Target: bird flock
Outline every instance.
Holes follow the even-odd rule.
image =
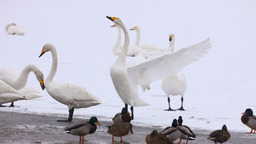
[[[129,35],[128,31],[120,18],[106,16],[115,24],[110,27],[118,27],[118,32],[117,41],[112,50],[113,54],[118,56],[117,60],[113,64],[110,69],[110,75],[115,89],[118,95],[124,104],[120,114],[118,113],[112,118],[113,124],[107,127],[107,132],[112,135],[112,140],[114,143],[116,137],[120,137],[120,143],[123,143],[122,137],[130,133],[134,133],[132,129],[132,122],[135,118],[134,107],[149,106],[138,94],[138,88],[141,87],[142,91],[151,90],[150,84],[154,81],[162,79],[162,90],[166,93],[168,105],[166,111],[185,110],[183,106],[184,96],[187,86],[185,75],[180,70],[198,60],[206,54],[211,47],[210,39],[209,38],[197,44],[174,51],[174,44],[175,38],[174,34],[169,34],[169,48],[165,49],[160,48],[153,44],[140,44],[140,30],[137,25],[129,30],[136,32],[136,41],[134,45],[129,45]],[[11,103],[10,107],[14,107],[14,102],[18,100],[27,100],[41,97],[41,93],[30,87],[26,86],[28,75],[33,72],[42,89],[45,89],[52,98],[68,107],[68,118],[64,120],[56,120],[59,122],[71,122],[73,118],[74,109],[81,108],[85,108],[98,105],[102,103],[102,101],[82,86],[70,83],[55,82],[54,78],[57,73],[58,63],[58,59],[57,50],[53,44],[47,43],[43,47],[39,56],[40,60],[47,52],[51,53],[52,59],[51,69],[45,80],[44,75],[35,65],[27,65],[21,72],[15,69],[9,68],[0,68],[0,105],[7,103]],[[185,139],[187,144],[189,140],[194,140],[197,136],[189,127],[183,124],[182,116],[179,116],[178,119],[173,119],[172,125],[167,127],[159,133],[155,129],[145,137],[146,144],[170,144],[179,139],[178,144]],[[70,134],[79,136],[79,140],[83,142],[87,140],[83,136],[96,132],[97,128],[96,124],[100,125],[97,117],[93,116],[87,121],[80,122],[66,127],[64,131]],[[225,123],[221,130],[217,130],[210,133],[208,139],[216,143],[223,143],[229,140],[230,136]],[[243,114],[241,118],[242,123],[246,125],[251,129],[250,133],[255,134],[256,128],[256,116],[254,116],[252,111],[249,107]],[[24,28],[13,23],[9,23],[5,28],[6,32],[11,35],[24,35]],[[181,96],[181,106],[177,109],[172,109],[170,96],[177,96]],[[124,44],[121,46],[121,34],[123,30],[124,36]],[[127,63],[126,57],[132,57],[134,61]],[[131,114],[129,113],[128,106],[130,106]]]

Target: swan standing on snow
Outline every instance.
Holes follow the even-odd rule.
[[[126,54],[128,49],[129,43],[129,36],[127,30],[122,22],[120,18],[114,17],[106,17],[121,27],[125,34],[125,39],[124,46],[121,53],[118,58],[114,64],[111,68],[110,72],[113,83],[116,90],[118,94],[123,101],[127,108],[127,104],[131,106],[132,116],[133,119],[133,106],[144,106],[149,105],[141,99],[138,94],[138,85],[143,86],[148,86],[149,88],[150,83],[156,80],[160,80],[170,75],[170,74],[174,74],[178,72],[183,68],[188,65],[197,60],[205,54],[211,46],[210,45],[210,38],[202,42],[180,50],[173,54],[167,54],[134,66],[132,67],[127,67],[126,60]]]
[[[4,82],[5,81],[0,80],[0,107],[1,105],[2,104],[7,103],[19,100],[23,100],[26,98],[16,90]]]
[[[22,71],[22,72],[17,71],[19,70],[8,68],[1,68],[0,71],[0,80],[1,80],[16,90],[18,90],[19,93],[25,96],[27,100],[30,99],[41,97],[40,93],[34,89],[30,87],[27,87],[26,85],[29,73],[32,71],[33,71],[36,76],[37,79],[43,91],[45,87],[44,84],[44,76],[42,72],[34,65],[27,65]],[[11,105],[12,107],[14,106],[13,101]]]
[[[58,120],[58,122],[71,122],[73,118],[74,107],[75,108],[86,108],[92,106],[97,105],[101,103],[99,99],[97,98],[83,87],[74,84],[68,83],[57,83],[53,81],[53,79],[56,73],[57,69],[58,62],[57,53],[55,47],[51,44],[47,43],[49,44],[45,44],[39,57],[40,57],[45,53],[50,51],[52,55],[52,66],[50,72],[45,81],[45,87],[50,96],[51,96],[56,100],[61,103],[67,105],[69,109],[69,116],[67,120]]]
[[[121,41],[121,30],[120,26],[116,25],[112,25],[111,27],[117,27],[118,29],[118,34],[117,41],[113,48],[113,53],[116,55],[120,55],[121,52],[123,48],[124,47],[120,45]],[[135,46],[131,46],[129,47],[126,55],[131,57],[135,57],[136,56],[140,53],[140,49],[139,47],[134,45]]]
[[[184,111],[183,105],[184,97],[183,99],[187,86],[186,79],[185,75],[181,72],[179,72],[175,74],[172,74],[164,79],[163,78],[162,85],[161,85],[163,90],[166,94],[168,98],[167,99],[169,108],[165,110],[168,111],[173,111],[173,110],[170,105],[170,95],[173,96],[181,95],[181,107],[177,110],[181,110]],[[171,51],[171,54],[175,53],[174,52],[174,44],[175,38],[173,34],[170,34],[169,37],[170,46],[169,47]]]
[[[19,26],[14,23],[9,23],[11,24],[6,25],[5,30],[8,34],[13,35],[24,35],[24,28],[21,26]]]

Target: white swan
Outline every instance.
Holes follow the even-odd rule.
[[[2,104],[7,103],[19,100],[24,100],[25,98],[23,95],[16,90],[4,82],[5,81],[0,80],[0,107],[1,105]]]
[[[7,24],[5,28],[5,30],[8,34],[13,35],[24,35],[24,28],[21,26],[17,25],[14,23],[9,23],[11,24]]]
[[[166,94],[169,108],[165,110],[170,111],[172,111],[173,110],[170,105],[170,96],[175,96],[180,95],[181,97],[181,107],[177,110],[184,110],[183,105],[184,97],[183,99],[187,86],[186,79],[185,75],[181,72],[179,72],[175,74],[172,74],[164,79],[163,80],[161,86],[163,90]],[[173,34],[170,34],[169,37],[170,46],[169,47],[171,51],[172,55],[174,52],[174,44],[175,38]]]
[[[26,85],[29,73],[32,71],[33,71],[36,76],[37,79],[43,91],[45,87],[44,84],[44,76],[42,72],[34,65],[28,65],[21,71],[23,72],[19,72],[18,70],[10,68],[1,68],[0,71],[0,79],[10,86],[15,89],[24,96],[27,98],[25,99],[31,99],[41,97],[40,93],[38,92],[34,89],[30,87],[27,87]],[[12,104],[9,106],[14,106],[13,101]]]
[[[45,81],[45,85],[46,89],[50,96],[51,96],[56,100],[61,103],[67,105],[69,109],[69,116],[67,120],[57,120],[60,122],[71,122],[73,117],[74,108],[86,108],[92,106],[97,105],[101,103],[99,99],[97,98],[86,89],[83,87],[70,83],[57,83],[53,81],[53,79],[56,73],[57,69],[58,62],[56,49],[53,45],[48,43],[49,44],[45,44],[39,57],[40,57],[45,53],[49,51],[52,53],[52,66],[50,72]]]
[[[140,52],[142,56],[143,55],[145,59],[149,60],[157,57],[167,53],[168,51],[169,53],[169,49],[163,49],[153,44],[142,44],[141,46],[140,41],[140,28],[137,26],[136,26],[131,29],[129,29],[136,32],[136,40],[134,45],[140,48]]]
[[[151,60],[145,62],[128,68],[126,64],[126,54],[128,49],[129,43],[129,36],[127,30],[122,22],[120,18],[114,17],[106,17],[122,28],[125,34],[125,38],[124,47],[122,51],[117,60],[111,68],[110,72],[113,83],[118,94],[123,101],[126,105],[130,105],[132,109],[132,117],[133,115],[133,106],[144,106],[148,104],[139,98],[137,90],[137,85],[145,86],[149,86],[151,82],[156,80],[160,80],[168,76],[173,73],[174,74],[178,72],[183,68],[188,65],[197,60],[205,54],[211,46],[210,45],[210,38],[200,43],[180,50],[173,54],[167,54]]]
[[[121,52],[123,48],[124,47],[120,45],[121,41],[121,30],[120,26],[116,25],[112,25],[111,27],[117,27],[118,29],[118,34],[117,41],[112,50],[115,56],[116,55],[120,55]],[[131,46],[129,47],[126,55],[131,57],[135,57],[136,56],[140,53],[140,49],[139,47],[134,45],[135,46]]]

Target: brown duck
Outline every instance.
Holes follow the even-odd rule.
[[[122,137],[123,136],[127,135],[130,131],[132,135],[133,133],[132,128],[132,124],[128,122],[124,122],[126,123],[114,123],[114,124],[110,126],[106,126],[109,128],[107,132],[112,135],[112,142],[114,142],[114,136],[119,137],[120,137],[120,143],[122,143],[123,142]]]
[[[211,133],[210,134],[208,138],[210,140],[211,140],[215,142],[215,144],[217,144],[217,142],[222,144],[223,143],[229,140],[230,138],[230,134],[227,129],[226,125],[223,125],[222,129],[220,130],[216,130]]]
[[[253,113],[252,109],[248,108],[244,113],[241,114],[243,114],[241,118],[242,123],[246,125],[250,128],[251,128],[251,132],[249,132],[249,134],[253,134],[251,133],[255,134],[256,128],[256,118],[255,114],[254,116]]]
[[[155,130],[154,130],[149,134],[147,135],[145,139],[147,144],[173,144],[167,137],[159,133]]]

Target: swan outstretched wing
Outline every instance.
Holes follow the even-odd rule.
[[[138,85],[148,85],[153,81],[162,79],[170,75],[170,74],[174,74],[178,72],[186,66],[196,61],[205,54],[207,53],[211,46],[210,42],[210,38],[207,39],[199,43],[182,49],[178,51],[173,54],[167,54],[156,58],[137,65],[128,68],[127,71],[132,81]]]

